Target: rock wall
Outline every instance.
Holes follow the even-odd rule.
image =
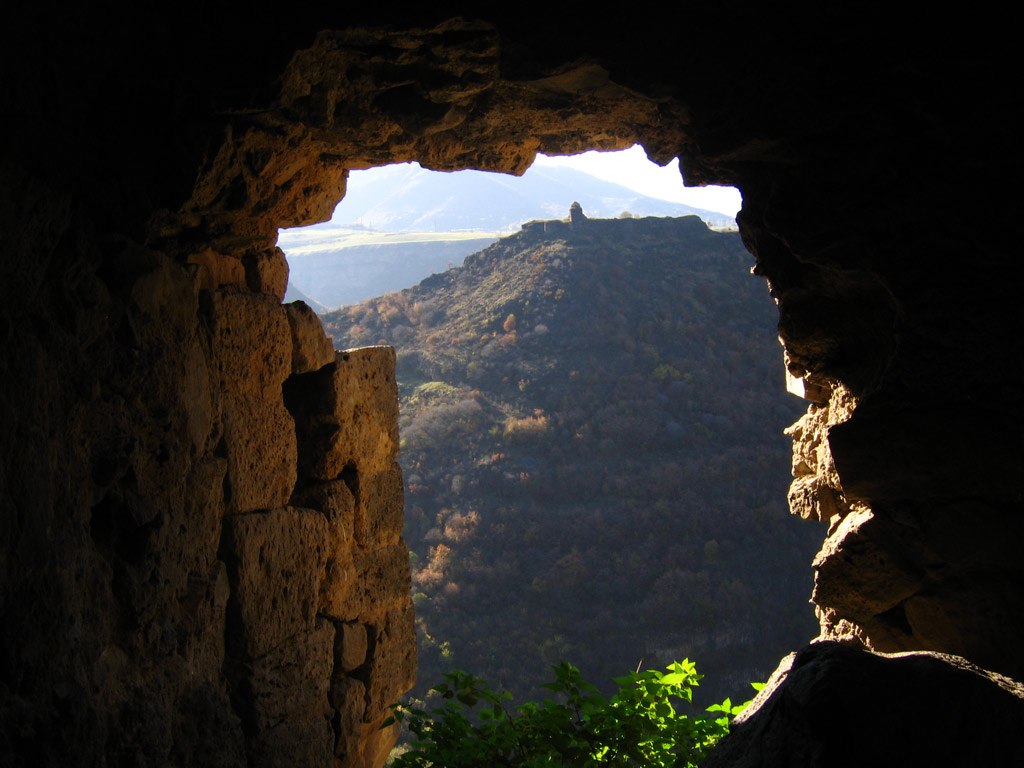
[[[701,768],[764,768],[777,765],[798,765],[816,768],[874,765],[891,766],[924,765],[1019,765],[1024,759],[1024,744],[1004,735],[1015,730],[1024,715],[1024,685],[970,664],[958,657],[929,652],[874,654],[832,642],[819,642],[788,655],[753,702],[732,724],[729,735],[701,762]],[[950,708],[951,699],[961,704]]]
[[[5,764],[276,765],[378,766],[393,734],[376,729],[387,707],[413,680],[414,652],[396,453],[393,359],[382,348],[333,355],[307,308],[280,305],[288,272],[275,229],[327,218],[351,168],[415,159],[430,167],[522,171],[536,153],[621,148],[639,140],[658,162],[679,155],[690,183],[736,183],[745,195],[740,228],[780,306],[780,334],[791,378],[813,403],[795,427],[793,511],[833,523],[818,560],[814,595],[824,635],[878,650],[938,649],[1021,679],[1024,664],[1015,629],[1024,623],[1024,571],[1012,550],[1021,533],[1019,410],[1022,382],[1013,268],[1017,249],[1005,226],[1016,211],[1006,177],[1021,153],[1008,115],[1019,98],[996,26],[934,18],[928,39],[896,18],[835,6],[800,25],[767,8],[728,17],[685,6],[660,19],[599,17],[548,7],[543,25],[518,7],[454,20],[454,9],[376,7],[284,17],[177,6],[122,15],[100,9],[50,18],[27,6],[10,11],[14,41],[2,51],[2,110],[10,133],[0,156],[0,221],[4,238],[0,292],[0,626],[0,753]],[[963,183],[994,191],[983,209],[961,204]],[[985,34],[986,48],[946,44]]]
[[[0,684],[4,764],[81,764],[296,765],[379,765],[395,736],[378,728],[392,704],[415,680],[415,641],[406,549],[401,539],[402,482],[397,463],[397,389],[390,347],[336,353],[314,313],[302,303],[281,306],[287,271],[283,261],[250,289],[242,262],[206,249],[178,260],[132,242],[91,242],[69,206],[48,209],[41,197],[29,201],[39,229],[22,233],[42,253],[25,255],[10,276],[4,362],[4,439],[3,680]],[[50,284],[26,274],[40,257],[64,277]]]

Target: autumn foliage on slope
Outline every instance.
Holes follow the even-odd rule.
[[[752,259],[735,233],[712,233],[695,216],[678,219],[587,220],[574,228],[563,222],[535,223],[415,287],[326,314],[324,323],[339,348],[386,342],[398,350],[403,466],[406,483],[406,538],[411,550],[421,649],[420,679],[428,686],[454,667],[471,670],[502,687],[528,695],[557,660],[571,660],[592,680],[608,680],[638,666],[659,667],[685,657],[698,659],[710,685],[701,692],[716,701],[765,676],[779,656],[817,633],[810,605],[811,560],[823,532],[788,515],[789,443],[781,431],[800,416],[804,404],[784,392],[781,353],[774,334],[777,314],[763,282],[748,275]]]

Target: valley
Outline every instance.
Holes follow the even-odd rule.
[[[548,676],[548,665],[568,659],[597,684],[638,666],[661,667],[687,656],[707,678],[698,700],[745,696],[747,682],[765,678],[781,653],[814,637],[817,624],[806,598],[811,586],[810,562],[824,531],[788,515],[785,499],[791,448],[781,431],[803,413],[805,403],[786,394],[774,326],[776,311],[763,282],[748,275],[751,258],[736,233],[714,232],[695,217],[533,222],[420,284],[321,316],[337,348],[389,343],[397,349],[406,512],[405,537],[410,548],[420,647],[419,695],[455,666],[525,696]]]

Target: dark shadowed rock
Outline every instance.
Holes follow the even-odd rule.
[[[1024,741],[1006,735],[1019,732],[1024,719],[1024,685],[970,664],[960,657],[934,653],[876,654],[838,643],[824,642],[811,645],[785,658],[746,712],[736,718],[731,732],[702,763],[702,768],[769,768],[792,766],[840,768],[846,766],[1012,766],[1024,764]]]

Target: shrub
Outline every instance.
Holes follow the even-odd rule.
[[[434,405],[418,411],[402,431],[402,436],[408,443],[422,448],[450,438],[454,435],[467,435],[473,433],[483,419],[484,413],[480,404],[474,398],[464,398],[452,403]]]
[[[669,665],[667,673],[651,670],[616,678],[619,691],[608,700],[592,685],[583,680],[578,669],[564,662],[553,667],[556,680],[542,687],[553,692],[561,701],[530,702],[512,708],[510,694],[494,692],[486,682],[459,670],[445,675],[446,682],[433,688],[445,702],[430,713],[418,708],[396,705],[393,721],[405,722],[414,738],[410,749],[393,759],[393,768],[475,768],[479,766],[513,766],[517,768],[615,766],[694,766],[726,732],[731,718],[745,706],[732,706],[728,700],[707,710],[717,714],[687,716],[676,712],[677,704],[692,701],[692,689],[700,678],[693,663],[686,660]]]
[[[506,439],[518,439],[522,440],[534,438],[544,435],[547,431],[549,425],[547,417],[540,412],[535,412],[533,415],[521,418],[509,417],[505,421],[503,434]],[[526,388],[521,386],[521,390]]]

